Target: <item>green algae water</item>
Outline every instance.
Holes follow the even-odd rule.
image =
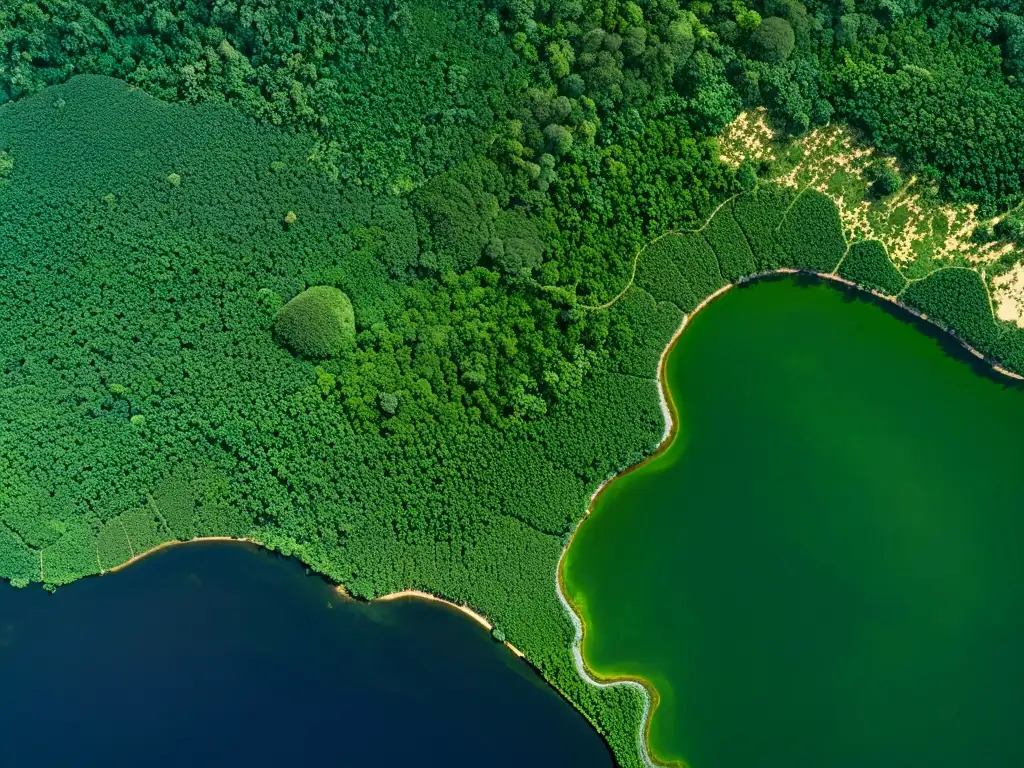
[[[605,488],[566,555],[563,582],[587,623],[583,654],[599,676],[639,676],[653,683],[661,698],[648,735],[654,756],[700,768],[1020,767],[1024,759],[1024,389],[984,369],[948,337],[900,310],[816,281],[786,279],[762,282],[728,292],[695,317],[667,359],[667,382],[679,414],[679,435],[664,453]]]

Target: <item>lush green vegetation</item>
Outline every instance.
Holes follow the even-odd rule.
[[[795,194],[787,188],[770,185],[765,185],[735,199],[733,203],[734,216],[747,238],[759,272],[781,268],[789,262],[782,250],[778,232],[782,225],[786,212],[793,201]]]
[[[954,332],[983,353],[988,353],[992,349],[1000,330],[994,321],[989,298],[984,285],[978,275],[972,270],[957,268],[938,270],[926,278],[912,283],[900,294],[903,301]]]
[[[311,142],[257,125],[222,106],[167,106],[108,78],[86,76],[0,109],[0,131],[15,166],[0,188],[0,265],[8,278],[0,292],[3,420],[0,424],[0,568],[7,579],[55,586],[108,569],[168,539],[215,535],[247,536],[304,560],[363,598],[414,586],[471,604],[487,615],[607,734],[624,764],[634,763],[640,703],[635,691],[590,689],[578,678],[567,651],[573,631],[555,596],[554,570],[566,535],[578,518],[589,487],[651,450],[661,429],[653,373],[664,324],[641,304],[589,317],[518,273],[507,275],[483,265],[435,278],[417,268],[423,251],[416,209],[402,198],[337,183],[306,162]],[[355,324],[354,346],[345,354],[310,361],[279,345],[288,297],[312,298],[311,312],[332,311],[344,290],[337,331]],[[529,224],[494,230],[528,248]],[[494,218],[523,215],[511,207]]]
[[[635,765],[640,698],[629,688],[589,688],[577,677],[567,650],[573,632],[556,599],[552,572],[594,486],[651,451],[663,431],[654,377],[658,356],[684,315],[724,284],[779,267],[832,271],[893,294],[904,278],[867,243],[849,249],[835,207],[822,193],[767,184],[772,167],[723,165],[715,135],[744,105],[767,104],[776,119],[798,132],[837,116],[852,121],[952,196],[994,208],[1014,203],[1021,189],[1014,109],[1020,44],[1016,16],[998,8],[953,10],[878,2],[569,2],[565,0],[408,0],[368,7],[350,0],[222,3],[71,0],[37,4],[0,0],[0,191],[0,480],[0,575],[19,585],[38,580],[51,587],[106,570],[163,541],[209,535],[246,536],[295,556],[365,598],[408,587],[424,589],[477,608],[601,729],[624,766]],[[994,323],[966,274],[947,269],[909,286],[902,296],[990,355],[1024,365],[1021,331]],[[970,151],[957,152],[954,116],[979,121]],[[1012,215],[993,236],[1016,238]],[[879,178],[877,195],[904,181]]]
[[[787,266],[819,272],[828,273],[836,269],[846,252],[847,246],[840,219],[835,204],[823,194],[814,190],[805,190],[794,200],[776,234],[778,245],[788,256]]]
[[[896,296],[906,287],[907,281],[893,265],[883,244],[875,240],[870,240],[852,243],[839,268],[839,275],[864,287],[871,288],[889,296]]]
[[[343,292],[333,286],[313,286],[295,296],[278,311],[274,320],[274,333],[281,342],[295,353],[311,359],[321,359],[333,356],[343,351],[349,351],[355,346],[355,321],[351,301]]]

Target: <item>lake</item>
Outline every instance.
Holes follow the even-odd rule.
[[[635,675],[651,681],[662,698],[650,730],[650,745],[659,758],[683,760],[693,768],[883,768],[1024,766],[1024,390],[984,368],[945,335],[901,310],[814,279],[765,280],[727,293],[694,318],[667,359],[667,383],[679,413],[680,433],[665,453],[612,483],[599,498],[567,554],[562,578],[587,623],[583,657],[600,676]]]
[[[240,543],[197,543],[158,552],[118,573],[80,581],[49,595],[36,586],[19,591],[0,583],[0,731],[2,763],[8,766],[271,766],[308,764],[326,766],[572,766],[610,768],[614,763],[604,742],[587,722],[525,663],[493,640],[485,630],[449,606],[412,599],[373,604],[351,601],[292,561]]]

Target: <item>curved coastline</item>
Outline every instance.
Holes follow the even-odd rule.
[[[150,549],[135,555],[124,562],[103,571],[96,575],[103,576],[116,573],[159,551],[176,546],[206,542],[231,542],[251,544],[272,551],[259,541],[248,537],[212,536],[181,540],[172,540],[161,543]],[[467,616],[490,632],[495,628],[485,617],[465,605],[459,604],[424,591],[407,589],[387,594],[365,602],[385,602],[404,598],[419,599],[446,604]],[[516,656],[528,661],[522,651],[506,640],[502,644]],[[335,590],[347,599],[355,600],[342,585],[338,585]]]
[[[102,576],[116,573],[141,560],[161,550],[179,545],[204,542],[232,542],[247,543],[262,546],[259,542],[247,537],[213,536],[209,537],[198,537],[186,540],[172,540],[163,542],[150,549],[135,555],[129,559],[111,568],[102,570],[98,575]]]
[[[639,469],[659,457],[670,448],[679,430],[678,412],[667,385],[666,360],[692,318],[716,299],[733,288],[771,277],[805,275],[856,290],[893,305],[944,332],[972,355],[986,364],[995,372],[1016,381],[1024,381],[1024,377],[994,362],[958,336],[953,331],[896,298],[858,284],[836,274],[789,268],[782,268],[751,275],[723,286],[700,302],[690,313],[686,314],[659,357],[656,379],[661,409],[665,423],[662,439],[653,452],[639,462],[624,469],[600,483],[590,497],[585,513],[573,530],[559,558],[555,580],[556,592],[575,629],[571,650],[578,673],[589,684],[601,688],[624,684],[638,689],[643,697],[642,723],[638,736],[640,756],[648,768],[688,768],[684,762],[675,761],[663,762],[656,759],[650,751],[649,736],[652,720],[659,703],[659,696],[654,684],[640,676],[601,676],[588,667],[582,653],[582,648],[586,625],[581,613],[565,591],[563,580],[563,567],[566,555],[580,528],[590,516],[601,493],[613,482]]]
[[[555,592],[575,628],[571,651],[577,671],[585,682],[599,688],[621,685],[633,687],[642,694],[643,706],[637,740],[641,760],[649,768],[688,768],[684,762],[676,761],[661,762],[650,753],[649,736],[652,718],[659,704],[659,694],[651,682],[639,676],[602,676],[589,669],[583,657],[582,646],[586,625],[579,610],[572,602],[565,591],[562,576],[565,557],[579,529],[590,516],[601,493],[615,480],[641,468],[662,455],[671,446],[679,428],[678,413],[666,381],[666,361],[683,332],[695,315],[729,290],[761,279],[782,276],[806,275],[869,294],[927,322],[947,334],[973,356],[987,365],[994,371],[1013,380],[1024,381],[1024,377],[995,363],[943,325],[903,303],[897,298],[857,284],[836,274],[789,268],[782,268],[750,275],[734,283],[726,284],[704,299],[689,314],[684,314],[681,322],[660,355],[656,379],[660,406],[665,424],[661,441],[651,453],[639,462],[623,469],[600,483],[590,497],[584,514],[572,531],[558,559],[555,574]],[[424,591],[407,589],[374,598],[367,602],[387,601],[406,598],[444,603],[459,611],[490,631],[495,627],[487,618],[468,607]],[[115,566],[100,572],[100,576],[118,572],[160,550],[174,546],[211,541],[247,543],[266,548],[261,542],[248,537],[210,536],[191,539],[166,541]],[[506,640],[503,645],[520,658],[530,662],[523,652]],[[341,584],[335,589],[344,596],[353,599]]]

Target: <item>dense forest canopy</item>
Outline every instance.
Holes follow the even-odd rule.
[[[557,601],[554,573],[560,553],[595,485],[654,449],[664,429],[655,379],[658,355],[686,312],[723,285],[772,268],[837,271],[930,313],[991,356],[1024,365],[1020,332],[993,322],[982,282],[969,270],[949,270],[908,286],[879,243],[851,246],[827,196],[772,186],[769,163],[721,163],[718,133],[743,108],[766,105],[776,123],[795,135],[831,121],[846,121],[950,200],[976,203],[991,214],[1018,205],[1024,188],[1021,115],[1024,20],[1009,3],[626,0],[398,0],[384,3],[77,0],[0,2],[0,561],[0,576],[20,585],[39,580],[51,588],[112,567],[162,541],[208,535],[246,536],[293,555],[365,598],[404,588],[425,589],[482,610],[607,735],[622,765],[642,764],[636,741],[642,702],[633,689],[588,687],[577,675],[569,651],[573,628]],[[907,181],[892,168],[881,168],[871,194],[890,196]],[[1014,237],[1020,217],[1008,216],[992,235]]]

